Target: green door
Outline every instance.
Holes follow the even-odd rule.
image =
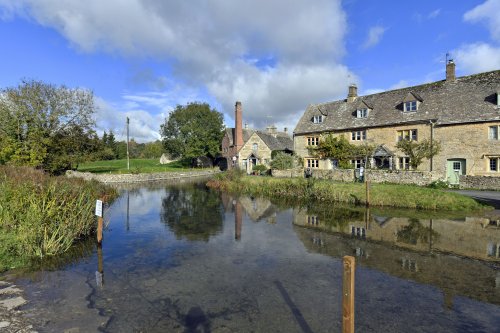
[[[449,159],[447,162],[447,181],[451,184],[459,184],[459,176],[461,175],[465,175],[466,161],[465,159]]]

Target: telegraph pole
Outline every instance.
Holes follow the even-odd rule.
[[[127,116],[126,120],[127,118],[127,170],[130,170],[129,152],[129,119]]]

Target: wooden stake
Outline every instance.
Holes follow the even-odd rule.
[[[343,301],[342,307],[343,309],[342,332],[345,333],[354,333],[354,314],[355,316],[354,307],[355,299],[354,295],[355,279],[355,258],[351,256],[343,256],[343,293],[342,297]]]
[[[103,236],[103,217],[98,217],[97,235],[97,240],[98,244],[101,244]]]
[[[366,207],[369,207],[370,203],[370,183],[367,179],[365,183],[366,189]]]

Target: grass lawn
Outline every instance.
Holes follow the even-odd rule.
[[[88,162],[80,164],[77,170],[82,172],[103,173],[145,173],[164,172],[187,171],[192,170],[184,166],[178,161],[164,165],[160,164],[159,159],[130,159],[130,170],[127,169],[127,162],[126,158],[121,160],[112,160]]]

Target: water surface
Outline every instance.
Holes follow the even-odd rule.
[[[181,183],[122,189],[122,195],[106,212],[106,227],[102,247],[98,248],[92,240],[80,244],[73,251],[73,256],[18,278],[17,283],[23,286],[30,302],[25,309],[41,332],[81,331],[134,332],[341,332],[341,296],[342,256],[356,256],[356,332],[498,332],[500,325],[500,228],[496,219],[462,216],[429,216],[418,212],[362,209],[358,207],[309,205],[301,207],[292,207],[282,203],[278,205],[261,198],[237,197],[210,191],[201,183]]]

